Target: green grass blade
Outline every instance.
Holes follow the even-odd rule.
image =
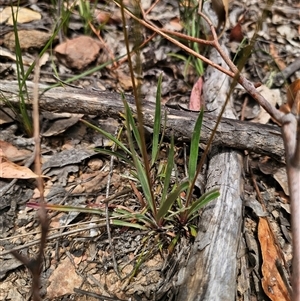
[[[40,59],[49,48],[52,44],[60,29],[61,25],[54,31],[54,33],[53,34],[49,40],[43,48],[39,54],[39,57]],[[35,66],[36,62],[35,60],[30,66],[24,76],[22,83],[22,87],[24,86],[26,81],[33,70]]]
[[[112,141],[121,149],[126,153],[131,156],[132,156],[132,154],[130,150],[121,142],[119,140],[109,133],[94,125],[82,119],[79,120],[89,127],[100,133],[107,138]]]
[[[112,219],[111,222],[113,225],[125,227],[134,228],[141,230],[146,230],[149,229],[145,226],[141,225],[137,223],[128,222],[120,220],[114,219]]]
[[[140,160],[136,158],[134,160],[137,171],[137,175],[141,185],[143,192],[145,196],[146,201],[150,208],[152,213],[156,212],[155,211],[155,200],[152,200],[152,195],[150,189],[151,189],[149,184],[145,169]]]
[[[126,101],[123,99],[124,104],[125,108],[125,123],[126,125],[129,144],[130,149],[132,154],[132,158],[136,169],[137,169],[137,173],[138,179],[139,180],[147,203],[152,213],[156,213],[155,201],[152,197],[151,190],[151,186],[148,180],[148,179],[145,168],[140,160],[138,155],[135,150],[134,146],[132,133],[131,133],[130,129],[131,127],[135,139],[140,137],[139,133],[134,121],[132,114],[128,105]],[[141,140],[138,141],[141,143]],[[138,146],[141,147],[141,145]]]
[[[23,126],[27,134],[31,137],[33,133],[33,127],[32,120],[30,116],[27,111],[24,96],[24,92],[26,95],[27,99],[29,99],[28,94],[27,88],[25,85],[25,91],[23,91],[22,78],[24,81],[24,76],[25,74],[21,48],[18,35],[17,21],[18,13],[18,9],[15,15],[12,5],[11,7],[13,22],[13,28],[15,39],[15,53],[16,57],[17,75],[19,90],[19,96],[20,102],[19,107],[20,113],[19,120]]]
[[[203,108],[200,112],[195,124],[192,136],[190,148],[190,152],[188,168],[188,176],[191,183],[192,181],[196,175],[197,165],[198,160],[199,146],[201,130],[203,119],[204,112]]]
[[[167,165],[165,173],[165,177],[163,186],[163,190],[160,203],[160,207],[165,202],[166,198],[169,188],[171,176],[174,165],[174,138],[172,135],[171,140],[170,149],[169,149]]]
[[[142,152],[141,139],[140,134],[136,125],[136,123],[133,117],[132,111],[131,110],[127,102],[124,97],[124,95],[122,95],[123,102],[125,107],[125,110],[126,120],[128,120],[127,131],[133,130],[132,131],[136,142],[137,142],[140,152]]]
[[[188,219],[190,219],[198,210],[204,206],[209,202],[219,197],[220,195],[219,188],[218,190],[217,188],[203,194],[199,199],[194,202],[188,210]]]
[[[188,180],[184,182],[182,182],[174,191],[170,193],[163,204],[162,204],[157,213],[157,220],[159,221],[159,225],[161,225],[162,221],[162,220],[176,200],[180,193],[188,188],[189,184]]]
[[[151,167],[156,162],[158,153],[159,151],[159,139],[160,133],[161,113],[161,90],[162,78],[162,74],[160,74],[157,85],[156,100],[155,113],[153,131],[152,148],[151,163]]]
[[[170,254],[172,253],[176,245],[179,240],[180,236],[178,233],[172,240],[168,247],[168,250]]]
[[[156,225],[155,221],[152,219],[151,219],[144,214],[142,213],[133,213],[129,212],[126,210],[117,208],[112,214],[112,218],[115,218],[130,221],[136,220],[140,223],[144,224],[148,229],[150,228],[154,228]],[[143,210],[146,212],[147,212],[147,210]]]
[[[133,162],[130,160],[123,154],[117,151],[113,151],[106,149],[100,148],[96,148],[95,151],[105,155],[111,156],[115,156],[116,157],[120,160],[125,162],[130,165],[134,166]]]

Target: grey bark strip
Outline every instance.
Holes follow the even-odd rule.
[[[242,203],[243,187],[244,183],[242,175],[243,165],[242,154],[236,150],[220,146],[213,146],[209,155],[206,189],[207,192],[214,188],[219,187],[220,192],[220,196],[205,206],[199,220],[197,237],[192,247],[188,262],[185,271],[185,279],[179,290],[179,294],[176,300],[197,301],[204,301],[219,300],[230,301],[235,299],[237,281],[237,255],[241,230],[242,218]],[[230,79],[224,74],[212,67],[208,66],[205,73],[206,74],[203,89],[203,98],[206,106],[209,110],[216,108],[215,112],[216,117],[220,114],[230,88]],[[215,49],[211,49],[209,58],[226,69],[226,65],[219,54]],[[233,118],[235,117],[232,107],[232,97],[230,96],[229,101],[225,109],[223,116]],[[224,46],[224,52],[229,52]]]

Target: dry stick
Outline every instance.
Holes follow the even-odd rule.
[[[288,114],[286,115],[278,110],[267,101],[256,89],[253,83],[252,83],[243,76],[239,74],[238,81],[253,98],[269,113],[272,118],[282,125],[282,134],[284,142],[286,154],[288,180],[289,184],[291,208],[293,213],[292,220],[293,250],[293,273],[292,282],[293,292],[292,301],[300,301],[300,206],[299,202],[300,198],[300,169],[299,165],[291,164],[292,162],[300,164],[297,160],[300,156],[300,148],[299,144],[300,136],[300,123],[299,118],[292,114]],[[172,38],[156,27],[143,20],[141,20],[126,9],[126,13],[146,27],[156,32],[177,46],[198,58],[227,75],[233,78],[238,74],[239,70],[222,50],[214,27],[211,21],[201,12],[198,13],[206,20],[210,27],[213,35],[213,41],[212,45],[219,53],[231,70],[231,72],[223,68],[201,55],[190,49],[186,46]],[[298,143],[296,145],[296,139],[298,139]]]
[[[113,263],[115,272],[119,278],[120,279],[121,279],[115,255],[115,249],[113,245],[112,240],[110,228],[111,221],[109,215],[108,201],[105,204],[105,212],[106,224],[107,232],[109,243],[110,249],[111,247]],[[113,156],[111,156],[110,165],[110,170],[108,176],[106,191],[106,198],[110,197],[109,196],[109,190],[111,182],[111,177],[112,179],[114,161],[115,157]],[[115,144],[113,147],[113,151],[115,151]]]
[[[286,154],[287,169],[288,181],[290,197],[292,217],[293,250],[292,273],[293,301],[298,301],[300,297],[300,230],[300,161],[294,159],[299,158],[300,130],[300,117],[296,120],[295,116],[291,113],[285,115],[282,121],[282,132]]]
[[[191,49],[168,35],[162,30],[152,25],[147,22],[136,17],[136,16],[126,9],[124,9],[127,14],[140,23],[146,27],[152,30],[165,38],[175,45],[186,51],[190,54],[193,55],[204,62],[208,64],[232,78],[234,78],[239,71],[235,65],[223,51],[220,46],[216,32],[212,23],[207,16],[206,17],[203,13],[199,13],[208,23],[211,29],[213,36],[214,41],[206,41],[201,39],[197,39],[197,42],[215,47],[231,70],[231,71],[224,68]],[[279,122],[284,114],[271,105],[256,89],[253,83],[247,80],[244,76],[240,75],[238,81],[246,90],[275,120]],[[120,5],[115,2],[118,6]]]
[[[235,74],[229,70],[222,68],[222,67],[203,56],[192,50],[188,47],[166,34],[161,30],[145,21],[140,19],[133,14],[131,12],[124,8],[124,11],[130,16],[141,24],[148,28],[167,39],[168,40],[175,45],[191,54],[200,59],[204,62],[208,64],[222,72],[227,75],[231,77],[235,77]],[[120,7],[119,3],[118,3],[114,1],[119,7]]]
[[[40,158],[41,151],[40,146],[40,138],[39,119],[38,96],[38,83],[40,70],[39,68],[38,57],[37,59],[35,69],[34,79],[33,102],[33,116],[34,130],[35,152],[35,159],[36,173],[39,177],[37,179],[37,185],[41,196],[40,199],[41,206],[39,212],[39,216],[41,224],[41,235],[39,251],[36,259],[30,259],[14,251],[11,252],[14,256],[24,264],[29,269],[32,274],[32,295],[34,301],[40,301],[40,275],[43,258],[43,254],[46,244],[47,235],[49,226],[48,221],[47,215],[45,207],[44,194],[43,183]]]
[[[106,226],[106,221],[101,220],[97,225],[91,225],[87,227],[83,228],[76,229],[64,232],[61,233],[61,232],[49,235],[46,239],[48,241],[54,239],[60,238],[64,236],[69,236],[76,233],[94,229],[96,226],[97,228]],[[0,253],[0,257],[10,253],[17,254],[17,256],[21,256],[17,251],[27,248],[28,248],[37,244],[40,242],[40,239],[35,239],[37,240],[33,240],[28,243],[16,247],[11,250],[7,250],[3,251]],[[27,258],[25,256],[24,261],[29,262]],[[58,228],[52,229],[52,231],[55,230],[62,228],[60,227]],[[75,225],[70,225],[73,226],[78,226],[78,224],[73,224]],[[22,262],[27,266],[27,265],[23,260]],[[90,223],[90,222],[91,221],[87,222]]]

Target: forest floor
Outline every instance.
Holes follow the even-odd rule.
[[[186,228],[176,225],[161,235],[155,231],[113,226],[108,234],[105,216],[71,210],[67,213],[49,209],[50,230],[43,256],[40,293],[43,300],[175,300],[181,285],[180,272],[187,264],[195,239]],[[90,24],[80,13],[79,2],[67,8],[67,1],[33,1],[29,4],[21,2],[20,7],[29,9],[33,14],[19,12],[19,17],[29,18],[17,24],[25,72],[53,34],[54,29],[65,16],[68,20],[52,41],[50,48],[40,58],[40,83],[50,86],[59,83],[67,89],[78,89],[78,94],[123,91],[127,95],[132,95],[132,83],[126,57],[126,50],[120,9],[110,1],[89,1],[93,19]],[[115,210],[142,211],[142,195],[138,190],[131,170],[127,164],[95,151],[96,146],[111,149],[111,141],[82,123],[79,119],[85,119],[116,136],[123,124],[123,119],[77,113],[43,111],[40,116],[42,165],[44,180],[44,193],[47,204],[102,209]],[[291,216],[284,159],[251,152],[246,147],[241,152],[243,173],[242,224],[237,224],[239,246],[236,257],[236,300],[289,300],[292,251],[290,222]],[[237,65],[260,22],[261,26],[242,72],[253,83],[261,83],[260,91],[272,105],[279,107],[286,102],[286,85],[300,78],[300,4],[295,0],[275,1],[268,6],[262,1],[233,0],[230,4],[226,30],[221,40]],[[17,167],[11,164],[8,174],[0,178],[0,300],[30,300],[32,292],[31,276],[27,268],[9,252],[14,249],[30,259],[39,253],[40,237],[40,223],[36,208],[32,205],[38,202],[40,195],[35,179],[17,174]],[[142,82],[141,91],[144,101],[155,103],[158,78],[162,74],[162,104],[185,112],[194,102],[190,92],[199,80],[193,61],[187,65],[188,55],[172,43],[156,35],[144,45],[141,51]],[[26,134],[20,122],[15,119],[11,110],[4,108],[3,93],[6,81],[14,81],[18,78],[14,32],[8,17],[10,6],[1,0],[0,13],[0,96],[0,142],[1,158],[33,170],[34,140]],[[145,1],[143,8],[146,12],[153,3],[158,2],[146,16],[154,23],[169,30],[184,32],[183,1]],[[231,106],[236,119],[256,123],[269,124],[278,130],[270,116],[238,85],[233,93]],[[175,145],[176,176],[181,179],[185,178],[186,150],[190,147],[177,138]],[[137,29],[128,17],[129,39],[134,46],[135,34],[139,31],[144,42],[153,34],[142,26]],[[197,183],[196,195],[204,194],[209,158]],[[159,155],[161,163],[166,161],[169,141],[167,138]],[[273,288],[263,279],[269,273],[274,278]],[[181,237],[171,252],[170,244],[179,232]],[[201,209],[193,225],[201,228]],[[200,46],[199,50],[209,56],[210,48]],[[147,129],[147,142],[150,146],[151,129]],[[112,64],[107,64],[108,60],[122,56]],[[80,78],[67,84],[76,74]],[[99,32],[95,31],[102,23],[106,23]],[[209,81],[209,76],[204,72],[204,81]],[[237,25],[242,16],[240,32]],[[27,80],[33,81],[33,72]],[[83,74],[95,67],[94,71]],[[276,265],[276,273],[271,269]]]

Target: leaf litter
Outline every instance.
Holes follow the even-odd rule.
[[[121,282],[112,268],[112,251],[109,247],[105,230],[102,225],[99,237],[90,237],[90,231],[75,223],[79,221],[89,222],[89,216],[76,215],[73,225],[82,231],[73,236],[62,236],[61,247],[55,252],[51,241],[45,255],[46,263],[42,275],[47,279],[43,286],[48,288],[49,298],[62,298],[63,294],[74,295],[71,285],[67,292],[61,292],[55,287],[47,282],[51,276],[60,279],[68,272],[71,279],[77,279],[79,285],[72,285],[101,294],[115,296],[121,299],[125,298],[124,291],[133,295],[140,295],[149,300],[154,298],[153,292],[160,292],[159,283],[172,281],[172,270],[185,263],[184,257],[188,254],[188,241],[181,241],[183,248],[187,248],[185,253],[175,252],[179,256],[173,259],[173,264],[166,270],[168,255],[155,251],[142,265],[141,271],[135,276],[135,280],[129,277],[133,270],[144,245],[142,238],[144,233],[120,228],[113,229],[113,239],[116,255],[128,282]],[[272,300],[277,300],[274,293],[283,294],[283,300],[289,300],[286,293],[287,284],[282,284],[282,276],[274,272],[274,259],[279,257],[276,250],[271,262],[266,256],[274,247],[281,248],[287,263],[291,260],[290,240],[290,212],[282,209],[287,205],[287,196],[281,197],[279,193],[286,192],[283,180],[282,188],[275,183],[276,174],[266,175],[255,162],[258,158],[254,154],[251,167],[260,191],[255,191],[250,177],[246,179],[245,190],[245,200],[251,203],[260,193],[272,223],[278,225],[276,230],[272,235],[264,223],[253,212],[256,206],[246,207],[243,238],[244,246],[250,251],[240,258],[238,279],[237,300],[247,300],[265,293]],[[44,170],[60,169],[61,173],[53,173],[46,183],[50,195],[54,195],[55,183],[62,183],[63,192],[58,199],[63,204],[67,195],[67,202],[72,204],[76,196],[72,196],[72,190],[86,196],[81,201],[84,206],[103,206],[105,183],[101,184],[101,179],[107,179],[108,171],[108,161],[90,150],[100,142],[97,136],[88,132],[82,134],[75,121],[69,130],[67,125],[61,130],[52,130],[50,140],[44,140],[45,155]],[[254,81],[263,81],[277,73],[278,58],[272,60],[272,56],[278,56],[287,66],[292,63],[299,50],[299,35],[294,34],[300,26],[291,17],[296,13],[287,6],[275,6],[271,10],[272,19],[267,18],[264,22],[264,29],[244,72]],[[162,95],[167,99],[176,95],[189,96],[195,81],[184,80],[184,62],[173,61],[166,53],[179,51],[171,45],[167,45],[157,40],[154,45],[143,48],[145,85],[144,94],[149,99],[153,98],[155,84],[160,72],[164,73],[165,88]],[[8,231],[7,236],[25,235],[10,240],[1,240],[1,250],[23,245],[39,236],[33,233],[36,229],[35,211],[25,207],[25,202],[37,200],[38,195],[20,197],[24,192],[24,188],[32,193],[33,183],[25,182],[17,182],[13,190],[3,197],[2,204],[7,211],[0,217],[11,225],[2,225],[2,230]],[[10,267],[5,270],[6,277],[0,288],[5,299],[23,300],[29,293],[29,279],[23,269],[15,270],[17,266],[14,259]],[[77,81],[83,86],[98,86],[97,82],[106,89],[131,88],[125,76],[128,71],[126,67],[118,77],[114,70],[107,69],[95,74],[93,78]],[[247,37],[251,36],[256,21],[261,11],[261,4],[255,1],[242,3],[233,0],[228,14],[230,19],[231,10],[240,9],[245,13],[245,19],[241,24],[241,29]],[[111,14],[109,19],[98,16],[98,21],[107,24],[112,31],[108,30],[106,43],[108,48],[117,55],[124,54],[124,43],[122,33],[117,29],[121,20]],[[179,30],[179,26],[171,23],[180,15],[172,2],[160,1],[149,15],[149,19],[160,22],[166,27],[171,25]],[[73,73],[72,69],[82,69],[95,60],[102,62],[109,56],[99,49],[84,63],[76,62],[76,50],[73,59],[71,54],[64,53],[67,57],[66,67],[62,68],[59,58],[51,57],[60,70],[65,70],[62,79]],[[32,44],[21,45],[24,50],[41,47],[49,40],[49,34],[44,35],[40,30]],[[134,194],[130,193],[110,206],[123,205],[134,210],[138,207]],[[119,193],[125,186],[123,178],[117,177],[112,183],[112,192]],[[52,71],[48,60],[41,79],[46,82],[51,81],[48,71]],[[19,148],[25,143],[25,139],[15,132],[14,144]],[[266,278],[261,284],[258,275],[262,275],[259,267],[263,267],[262,276],[272,275],[274,282],[268,284]],[[131,177],[119,161],[119,169],[114,170],[116,174]],[[4,38],[4,46],[14,51],[14,39]],[[242,108],[243,95],[234,104],[239,115]],[[10,288],[15,276],[17,280],[18,290],[13,292]],[[265,54],[269,42],[277,49],[269,54]],[[285,99],[285,89],[280,89],[281,99]],[[273,234],[279,242],[267,241]],[[103,164],[94,166],[96,160],[103,160]],[[71,16],[73,24],[80,23],[75,17]],[[2,255],[6,262],[13,259],[6,255]],[[50,216],[54,219],[59,214],[52,212]],[[35,252],[37,247],[33,247],[27,252]],[[298,70],[292,78],[299,78]],[[32,32],[26,31],[23,35],[28,36]],[[46,24],[42,17],[40,25]],[[230,20],[230,26],[236,26],[237,19],[233,25]],[[1,187],[8,183],[1,181]],[[77,277],[79,273],[85,282]],[[16,159],[17,154],[9,153]],[[149,249],[154,245],[149,242]],[[281,64],[280,69],[286,67]],[[197,78],[192,74],[190,78]],[[102,191],[102,198],[98,193]],[[60,259],[57,263],[54,258]],[[15,77],[10,74],[8,78]],[[71,168],[64,171],[67,166]],[[260,289],[262,284],[264,292]],[[12,202],[15,197],[16,203]]]

